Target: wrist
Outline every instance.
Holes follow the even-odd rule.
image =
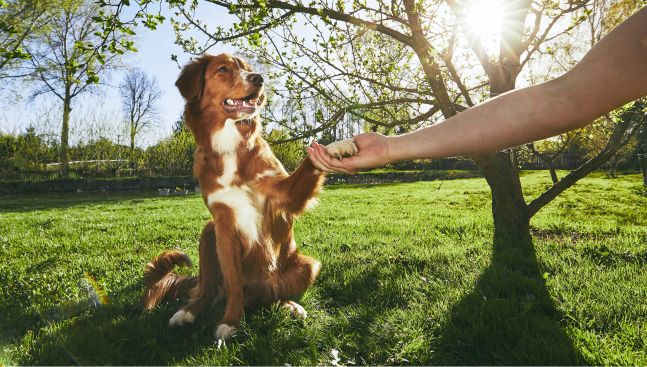
[[[406,160],[405,153],[402,148],[403,144],[401,144],[401,136],[387,136],[386,139],[386,160],[385,164]]]

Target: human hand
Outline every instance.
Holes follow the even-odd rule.
[[[389,143],[389,138],[379,133],[364,133],[354,137],[353,140],[358,149],[358,153],[351,157],[346,157],[339,159],[330,156],[324,146],[315,142],[307,149],[310,159],[317,168],[325,172],[341,172],[349,174],[353,174],[360,170],[377,167],[385,164],[391,162]]]

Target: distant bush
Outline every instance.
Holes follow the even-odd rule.
[[[34,127],[28,127],[25,133],[17,136],[0,133],[0,174],[7,171],[18,170],[31,170],[44,169],[46,162],[55,161],[57,156],[57,146],[50,144],[40,136],[36,134]]]
[[[187,129],[183,127],[175,130],[173,135],[148,148],[139,162],[141,168],[149,168],[159,172],[172,175],[179,174],[191,174],[194,154],[196,147],[193,136]]]
[[[288,172],[292,172],[301,162],[306,157],[305,150],[306,146],[304,141],[299,140],[289,142],[276,144],[270,144],[275,155],[282,163]],[[281,130],[272,130],[266,137],[268,141],[273,142],[289,139],[291,137],[285,132]]]

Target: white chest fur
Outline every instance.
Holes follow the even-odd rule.
[[[236,224],[236,226],[240,233],[252,243],[258,242],[259,236],[259,229],[261,225],[261,210],[265,199],[253,191],[248,185],[234,186],[233,181],[238,170],[237,154],[234,152],[222,155],[223,170],[221,176],[216,180],[222,187],[211,193],[207,197],[207,205],[210,207],[216,203],[224,204],[232,210]]]
[[[236,187],[230,186],[218,190],[208,195],[207,204],[210,208],[210,206],[217,203],[224,204],[232,210],[236,224],[236,227],[244,237],[246,237],[252,243],[258,242],[259,236],[259,229],[261,222],[261,215],[258,207],[252,198],[250,190],[247,186]]]
[[[242,137],[236,126],[236,121],[230,119],[226,119],[223,128],[220,129],[212,133],[211,138],[212,150],[221,154],[227,154],[234,153],[242,140]]]
[[[229,153],[222,156],[223,171],[221,176],[216,180],[219,184],[225,187],[231,186],[238,169],[238,165],[236,153]]]

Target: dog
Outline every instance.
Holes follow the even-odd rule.
[[[295,316],[304,318],[308,315],[303,307],[290,299],[306,290],[318,275],[321,263],[313,258],[299,253],[293,235],[293,221],[314,201],[322,186],[324,175],[307,158],[289,175],[260,134],[260,111],[266,100],[263,76],[254,72],[247,62],[228,54],[204,55],[187,64],[181,72],[176,85],[185,100],[184,121],[196,140],[193,172],[199,183],[204,201],[212,216],[202,231],[199,246],[199,275],[195,277],[177,275],[171,272],[175,266],[192,264],[189,256],[179,251],[166,251],[147,264],[144,273],[145,294],[142,307],[148,311],[164,300],[188,296],[188,302],[171,317],[169,324],[174,327],[189,324],[213,305],[226,299],[224,315],[214,331],[216,340],[227,340],[239,328],[245,307],[266,305],[278,302]],[[331,155],[352,155],[358,151],[351,139],[334,143],[328,148]]]

